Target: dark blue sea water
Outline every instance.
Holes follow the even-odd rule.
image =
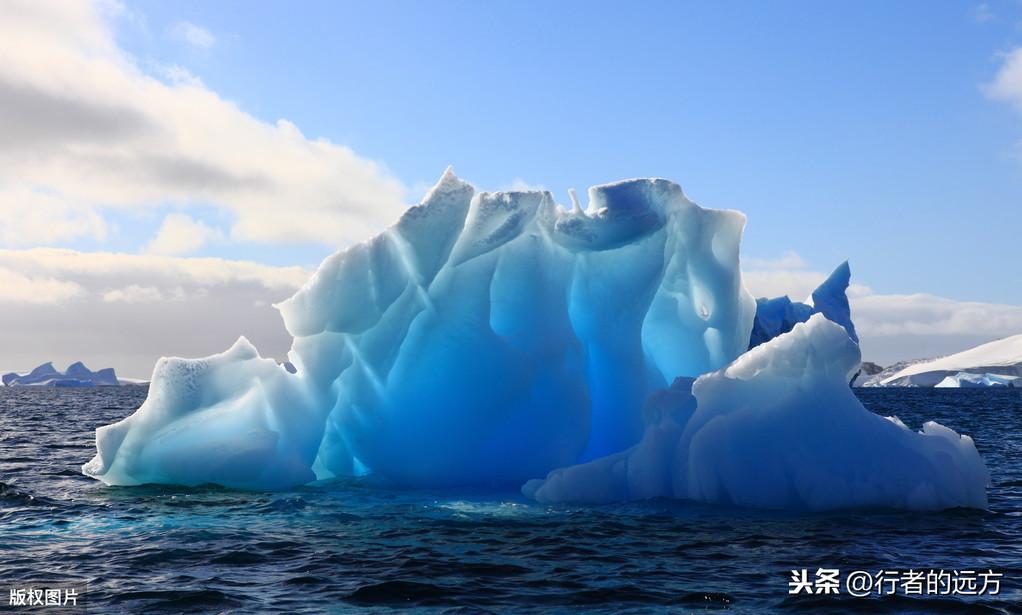
[[[599,507],[549,507],[529,503],[515,493],[479,494],[389,491],[355,481],[278,493],[248,493],[215,488],[107,487],[80,474],[79,467],[94,454],[93,429],[128,415],[145,397],[144,387],[106,389],[0,389],[0,608],[7,608],[9,586],[87,582],[89,612],[339,612],[419,609],[434,612],[680,612],[727,609],[737,612],[1022,612],[1022,391],[860,389],[860,399],[876,413],[896,414],[914,428],[931,418],[974,437],[992,473],[989,511],[956,510],[929,514],[877,510],[819,514],[799,514],[719,508],[663,500]],[[821,567],[875,571],[886,569],[991,569],[1004,574],[1001,595],[979,599],[886,597],[871,598],[787,596],[791,569]]]

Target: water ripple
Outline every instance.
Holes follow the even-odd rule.
[[[93,454],[92,430],[129,414],[144,398],[145,388],[126,387],[113,389],[41,390],[0,388],[0,579],[9,584],[47,581],[88,583],[89,607],[97,612],[343,612],[420,609],[457,613],[578,611],[612,613],[709,610],[826,612],[1019,613],[1022,570],[1022,391],[860,391],[863,402],[881,414],[896,414],[913,427],[931,418],[974,437],[992,472],[989,511],[956,510],[924,514],[885,510],[851,511],[814,515],[721,508],[662,499],[599,507],[543,506],[527,502],[518,493],[478,494],[392,491],[360,481],[337,481],[275,494],[240,492],[210,486],[109,488],[82,476],[77,468]],[[790,568],[856,569],[990,568],[1005,574],[1001,596],[970,598],[787,596]]]

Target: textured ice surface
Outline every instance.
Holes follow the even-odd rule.
[[[327,258],[302,290],[278,306],[294,342],[286,363],[264,358],[243,338],[223,354],[196,360],[169,358],[158,361],[147,400],[132,416],[97,430],[97,454],[82,470],[109,484],[176,483],[274,490],[332,477],[368,473],[405,486],[516,485],[554,471],[545,481],[530,481],[523,492],[541,501],[606,501],[662,495],[752,506],[819,509],[873,505],[931,508],[985,505],[986,470],[970,440],[931,422],[918,434],[863,409],[847,386],[860,358],[845,296],[849,270],[843,265],[812,296],[808,323],[771,325],[771,340],[747,352],[756,306],[741,281],[737,252],[745,218],[737,212],[702,209],[686,199],[678,185],[662,179],[633,180],[590,188],[588,209],[558,207],[548,192],[479,193],[448,171],[424,199],[382,234]]]
[[[529,481],[522,492],[541,502],[604,502],[665,496],[714,503],[767,508],[820,510],[878,506],[920,509],[986,506],[987,470],[971,439],[931,421],[918,432],[913,432],[895,417],[883,418],[862,407],[847,385],[860,360],[859,349],[842,328],[816,314],[808,322],[746,353],[725,369],[698,378],[694,384],[680,379],[669,389],[651,398],[646,410],[648,424],[642,441],[624,452],[552,472],[546,479]]]
[[[830,320],[843,326],[852,340],[859,342],[851,317],[849,304],[846,293],[850,282],[850,269],[847,261],[837,267],[830,275],[811,295],[805,302],[792,302],[788,296],[784,296],[770,299],[762,298],[757,299],[756,313],[750,338],[749,348],[753,348],[791,330],[795,324],[807,321],[814,313],[821,313]]]
[[[548,192],[479,193],[448,171],[424,199],[384,233],[327,258],[305,287],[278,307],[294,340],[286,365],[261,358],[244,339],[224,354],[198,360],[162,359],[155,368],[149,398],[133,416],[97,431],[97,455],[83,471],[110,484],[211,482],[234,487],[269,489],[368,471],[404,486],[517,484],[555,468],[617,452],[635,444],[643,434],[642,404],[649,394],[680,376],[693,376],[725,366],[747,348],[756,303],[743,287],[738,265],[739,243],[745,220],[739,212],[702,209],[686,199],[678,185],[662,179],[633,180],[591,188],[587,210],[558,208]]]

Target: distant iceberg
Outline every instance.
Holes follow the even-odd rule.
[[[851,405],[847,381],[859,359],[844,290],[848,282],[846,264],[813,297],[812,311],[826,312],[846,328],[816,318],[747,353],[757,305],[742,283],[738,248],[746,218],[739,212],[704,209],[687,200],[678,184],[662,179],[631,180],[590,188],[588,207],[561,208],[545,191],[479,193],[448,171],[422,201],[382,234],[327,258],[303,288],[278,307],[294,341],[286,363],[264,358],[243,338],[225,353],[202,359],[163,358],[156,364],[147,401],[130,417],[97,430],[97,454],[82,471],[109,484],[169,483],[191,485],[210,483],[248,489],[278,489],[330,478],[368,473],[400,487],[516,486],[560,468],[619,455],[650,436],[643,409],[648,396],[687,396],[667,385],[726,368],[743,375],[750,364],[771,368],[743,391],[781,411],[790,406],[807,415],[806,428],[798,433],[823,466],[817,471],[837,479],[854,475],[862,458],[841,447],[815,449],[816,428],[827,412],[807,409],[833,403],[847,409],[857,444],[872,436],[894,447],[882,459],[903,464],[890,481],[870,484],[877,503],[895,506],[980,505],[986,481],[975,466],[937,469],[909,458],[932,450],[901,434],[904,429]],[[735,441],[722,434],[717,444],[743,450],[761,436],[762,443],[728,459],[786,468],[784,459],[760,458],[757,453],[784,454],[770,445],[771,413],[758,414],[738,413]],[[802,361],[804,353],[773,362],[770,357],[818,328],[822,367]],[[699,413],[714,412],[714,397],[727,404],[730,388],[696,384]],[[764,499],[739,492],[756,487],[746,480],[729,497],[751,505],[785,504],[783,493]],[[845,505],[851,500],[820,496],[811,506]],[[951,443],[950,429],[927,427]],[[777,429],[795,429],[781,416]],[[769,401],[784,392],[785,404]],[[811,384],[810,397],[797,398]]]
[[[993,386],[1004,386],[1022,377],[1022,333],[983,344],[961,352],[939,358],[908,361],[894,365],[871,377],[862,384],[868,387],[896,387],[900,386],[917,387]]]
[[[1017,386],[1022,386],[1018,376],[1007,376],[987,373],[979,374],[964,372],[959,372],[955,374],[947,376],[934,387],[937,388],[1011,388]]]
[[[2,381],[5,386],[35,386],[58,387],[79,387],[116,386],[121,384],[117,377],[113,368],[105,368],[95,372],[90,370],[81,362],[76,362],[70,365],[65,372],[58,372],[50,361],[35,368],[27,374],[7,373],[2,376]]]

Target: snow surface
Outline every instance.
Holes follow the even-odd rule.
[[[262,357],[243,337],[227,352],[202,359],[163,358],[156,364],[148,398],[132,416],[97,430],[97,454],[82,470],[110,485],[217,483],[236,488],[279,489],[334,477],[367,474],[400,486],[513,486],[571,465],[524,490],[541,501],[592,501],[665,495],[756,506],[822,508],[870,504],[916,508],[985,505],[986,470],[970,440],[929,422],[922,436],[865,411],[846,386],[860,359],[850,320],[848,331],[819,315],[747,353],[756,305],[742,284],[738,254],[745,217],[737,212],[704,209],[687,200],[678,185],[663,179],[632,180],[590,188],[588,208],[561,209],[546,191],[479,193],[448,171],[424,199],[384,233],[327,258],[305,286],[278,307],[294,341],[286,363]],[[813,299],[822,311],[839,311],[846,275]],[[671,456],[686,450],[684,467]]]
[[[927,509],[958,507],[985,508],[988,472],[971,439],[933,422],[925,423],[921,432],[913,432],[895,417],[881,418],[862,406],[847,385],[860,362],[859,349],[842,328],[817,314],[806,323],[797,324],[792,331],[746,353],[725,369],[699,377],[695,382],[680,380],[647,405],[647,427],[642,442],[624,452],[550,473],[546,479],[529,481],[523,488],[524,495],[544,503],[577,502],[596,503],[666,496],[712,503],[766,508],[819,510],[875,506]]]
[[[866,386],[934,386],[948,377],[961,372],[973,374],[988,374],[1004,376],[1022,376],[1022,334],[993,341],[955,354],[934,359],[911,362],[901,369],[891,372],[887,370],[878,377],[867,382]]]

